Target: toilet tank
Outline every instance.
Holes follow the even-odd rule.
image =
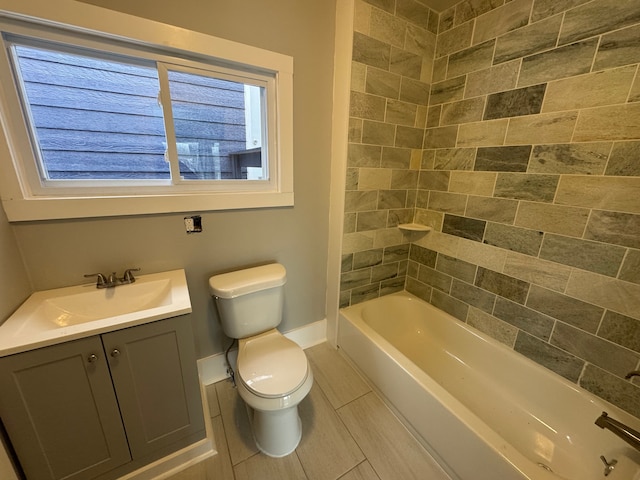
[[[244,338],[255,335],[276,327],[282,321],[283,299],[283,287],[286,282],[286,269],[280,264],[276,263],[213,276],[209,280],[210,291],[216,302],[223,331],[229,338]]]

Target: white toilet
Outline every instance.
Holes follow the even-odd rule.
[[[300,440],[302,432],[297,406],[310,391],[313,381],[313,375],[305,353],[299,345],[283,336],[276,328],[282,319],[283,301],[283,287],[286,282],[286,270],[281,264],[271,264],[214,276],[209,279],[210,290],[215,299],[224,333],[229,337],[239,339],[239,346],[235,375],[238,392],[247,405],[257,447],[268,456],[282,457],[294,452]]]

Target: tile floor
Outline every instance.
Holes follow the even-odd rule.
[[[295,453],[280,459],[269,458],[257,450],[253,441],[244,405],[229,381],[222,381],[207,387],[212,423],[219,454],[172,476],[169,480],[405,480],[448,480],[450,479],[339,353],[324,343],[306,350],[312,366],[315,380],[312,390],[298,407],[303,426],[303,437]]]

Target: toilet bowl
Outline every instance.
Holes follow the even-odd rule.
[[[210,289],[218,307],[221,323],[226,335],[240,340],[235,370],[236,385],[240,396],[246,404],[256,445],[261,452],[272,457],[281,457],[291,454],[300,442],[302,429],[297,406],[309,392],[313,383],[313,374],[306,356],[301,347],[281,334],[275,327],[282,321],[283,287],[286,281],[286,271],[282,265],[272,264],[219,275],[209,278]]]

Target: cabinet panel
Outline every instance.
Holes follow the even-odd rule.
[[[204,430],[204,422],[197,369],[189,316],[182,316],[101,335],[109,360],[109,364],[133,458],[140,458]]]
[[[99,337],[93,337],[6,357],[0,359],[0,414],[28,479],[68,479],[78,480],[89,479],[130,461],[130,455],[107,365]]]

